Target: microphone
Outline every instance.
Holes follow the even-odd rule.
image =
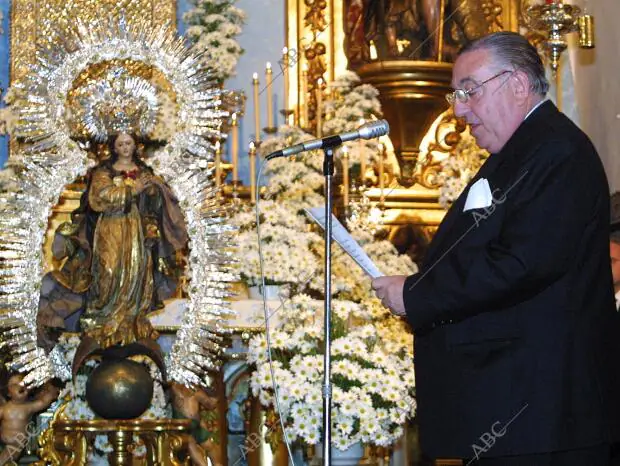
[[[357,139],[373,139],[388,134],[389,130],[389,123],[385,120],[380,120],[367,123],[361,126],[355,131],[348,132],[309,141],[292,146],[281,150],[275,151],[267,156],[265,160],[270,160],[274,158],[291,156],[304,151],[308,151],[320,149],[324,149],[336,147],[345,142]]]

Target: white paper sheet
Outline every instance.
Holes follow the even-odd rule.
[[[336,217],[332,215],[332,238],[336,243],[340,245],[345,252],[350,255],[355,262],[372,278],[380,277],[384,275],[377,267],[355,239],[349,233]],[[306,209],[305,210],[309,217],[324,229],[326,224],[325,209],[321,207]]]

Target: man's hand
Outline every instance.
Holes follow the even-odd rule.
[[[400,316],[406,316],[406,313],[403,296],[403,290],[405,281],[407,277],[403,275],[397,275],[395,276],[390,276],[378,277],[372,281],[372,287],[375,292],[377,297],[381,300],[383,305],[391,310],[393,314]]]

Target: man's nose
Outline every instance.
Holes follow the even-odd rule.
[[[453,105],[453,110],[456,117],[460,118],[465,117],[469,110],[469,106],[465,103],[463,103],[458,100],[456,100]]]

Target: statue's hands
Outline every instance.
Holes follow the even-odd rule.
[[[52,383],[48,382],[48,383],[44,385],[40,394],[40,397],[50,402],[54,400],[58,397],[59,393],[59,389]]]
[[[137,195],[139,194],[147,188],[152,185],[152,178],[153,178],[151,174],[147,172],[142,172],[138,177],[135,182],[134,188]]]

